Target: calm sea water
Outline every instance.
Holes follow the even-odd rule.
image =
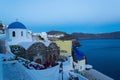
[[[81,45],[80,50],[84,52],[84,53],[87,57],[87,60],[89,64],[93,65],[93,68],[113,78],[116,80],[120,80],[120,39],[101,39],[99,40],[79,40],[79,41],[82,46]]]

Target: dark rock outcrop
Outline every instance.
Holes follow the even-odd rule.
[[[77,47],[81,46],[77,39],[75,38],[71,35],[64,32],[58,31],[51,31],[46,33],[48,33],[48,35],[53,35],[60,34],[58,35],[63,34],[64,34],[64,36],[57,39],[55,40],[72,40],[72,44]]]

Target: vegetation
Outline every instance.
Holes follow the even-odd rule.
[[[63,62],[67,60],[67,57],[63,55],[60,55],[58,60]]]

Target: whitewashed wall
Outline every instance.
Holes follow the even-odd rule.
[[[77,70],[80,71],[85,70],[86,66],[85,61],[86,63],[85,59],[81,59],[83,60],[78,61],[78,63],[75,63],[75,69],[79,69]]]
[[[7,38],[7,40],[14,44],[16,44],[20,42],[31,41],[32,41],[31,36],[30,38],[30,33],[29,35],[26,29],[8,29],[6,34]],[[13,33],[12,35],[13,31],[15,31],[15,37],[13,37]],[[23,32],[23,36],[21,36],[21,32]]]

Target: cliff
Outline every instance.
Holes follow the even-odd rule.
[[[117,32],[103,33],[99,34],[95,34],[83,33],[73,33],[70,35],[74,38],[79,39],[120,39],[120,31],[117,31]]]
[[[78,41],[78,40],[91,39],[120,39],[120,31],[107,33],[96,34],[82,33],[77,33],[67,34],[66,32],[56,31],[52,31],[48,32],[48,36],[50,34],[51,35],[60,34],[64,34],[64,37],[60,37],[59,40],[73,40],[73,44],[77,46],[81,46]]]

